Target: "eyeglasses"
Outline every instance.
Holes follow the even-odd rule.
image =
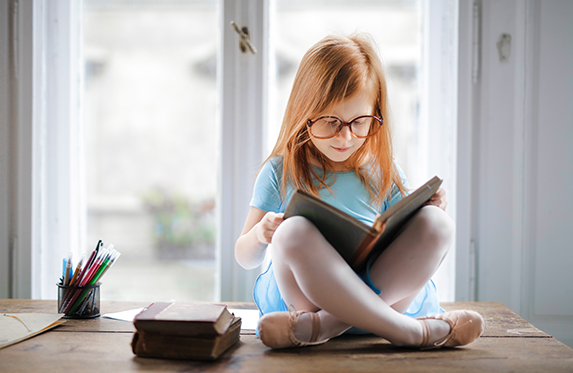
[[[334,137],[341,131],[343,127],[348,126],[350,131],[355,138],[367,138],[377,133],[383,123],[383,117],[379,117],[370,115],[366,115],[357,117],[349,122],[345,122],[338,118],[333,116],[327,116],[321,117],[313,121],[309,119],[307,122],[307,126],[312,136],[318,139],[328,139]]]

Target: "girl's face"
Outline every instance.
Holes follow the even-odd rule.
[[[311,135],[310,138],[315,147],[333,163],[334,171],[344,171],[350,169],[344,164],[364,143],[366,139],[356,138],[350,131],[349,126],[344,126],[337,135],[328,139],[320,139],[316,138]],[[329,109],[316,117],[325,116],[333,116],[337,117],[343,121],[349,122],[358,117],[364,115],[371,115],[373,111],[372,103],[372,99],[369,91],[363,90]]]

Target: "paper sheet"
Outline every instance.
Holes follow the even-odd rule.
[[[255,330],[257,326],[259,315],[259,311],[250,309],[230,309],[228,310],[236,316],[241,317],[242,322],[241,330]],[[113,313],[108,313],[103,315],[102,317],[131,322],[133,322],[134,318],[144,308],[139,308],[135,309],[129,310]]]
[[[27,313],[26,313],[0,313],[0,349],[11,345],[32,337],[43,332],[59,325],[65,322],[62,318],[64,314]]]
[[[111,313],[104,314],[102,317],[119,320],[124,321],[133,322],[134,319],[136,315],[140,313],[143,309],[144,308],[136,308],[138,309],[133,309],[119,312]]]
[[[256,330],[258,322],[259,316],[259,311],[251,309],[229,309],[230,312],[242,319],[241,330]]]

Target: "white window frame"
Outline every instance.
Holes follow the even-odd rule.
[[[85,235],[85,217],[80,213],[85,202],[83,185],[76,184],[73,180],[82,180],[80,158],[71,154],[81,154],[82,133],[70,129],[81,110],[79,98],[81,82],[72,78],[81,66],[71,57],[79,55],[79,30],[72,28],[81,12],[77,3],[60,0],[45,2],[38,0],[32,2],[0,0],[4,10],[14,7],[13,28],[4,39],[12,41],[15,68],[9,90],[0,90],[0,94],[11,102],[11,117],[1,116],[0,135],[8,134],[11,144],[8,152],[2,148],[0,155],[9,159],[7,168],[0,163],[1,187],[10,191],[1,194],[0,206],[6,206],[9,214],[0,216],[0,233],[7,232],[8,240],[1,242],[9,249],[2,252],[2,276],[9,285],[0,287],[0,296],[19,298],[54,298],[56,293],[54,284],[60,274],[61,259],[73,248],[84,247],[82,240]],[[255,176],[265,154],[268,60],[268,25],[270,0],[219,1],[222,28],[219,58],[220,124],[220,155],[219,166],[217,264],[219,276],[216,288],[216,299],[228,301],[252,301],[252,287],[258,271],[247,271],[239,267],[234,258],[234,243],[241,231],[247,213]],[[443,151],[443,146],[428,146],[428,172],[456,181],[455,155]],[[441,103],[432,102],[424,109],[433,120],[428,123],[429,131],[451,131],[454,141],[459,134],[455,131],[457,101],[447,114],[431,111]],[[256,55],[240,53],[238,45],[238,37],[230,26],[230,20],[249,28],[251,39],[258,51]],[[427,21],[435,32],[430,34],[430,43],[448,41],[438,27],[442,20],[439,12],[433,11]],[[441,0],[438,5],[455,19],[458,12],[458,0]],[[461,185],[458,177],[458,185],[449,185],[450,211],[457,211],[456,201],[462,198],[455,192]],[[468,266],[467,256],[464,248],[461,257],[458,247],[457,268]],[[451,165],[445,169],[435,169],[430,165],[446,161]],[[440,53],[426,55],[430,64],[439,61]],[[448,94],[457,95],[455,82],[448,82]],[[430,9],[429,0],[423,0],[424,7]],[[432,83],[428,80],[424,90],[429,90]],[[455,48],[449,53],[457,53]]]
[[[457,0],[422,0],[423,28],[423,55],[421,85],[422,97],[420,111],[421,130],[428,132],[421,136],[426,140],[420,150],[418,159],[427,161],[422,169],[426,170],[426,180],[436,175],[444,180],[442,187],[446,190],[448,203],[446,211],[451,218],[457,222],[457,175],[456,164],[457,140],[457,65],[458,41],[457,37],[458,19],[457,15],[459,5]],[[439,291],[439,301],[454,301],[456,290],[456,263],[459,247],[455,243],[433,277]]]
[[[2,35],[8,42],[8,58],[5,76],[9,76],[8,84],[1,101],[7,102],[7,116],[3,117],[2,130],[6,137],[2,136],[2,155],[8,162],[2,162],[2,205],[2,210],[7,212],[2,228],[8,235],[6,241],[2,241],[3,257],[7,259],[2,269],[6,275],[7,280],[1,290],[6,297],[21,298],[32,298],[35,294],[31,293],[33,288],[39,289],[39,274],[36,270],[39,266],[39,247],[37,238],[38,228],[34,207],[37,201],[37,185],[38,175],[34,166],[38,162],[34,150],[37,144],[36,127],[38,109],[33,98],[38,95],[37,80],[39,64],[34,62],[34,57],[39,54],[39,46],[35,43],[34,25],[39,23],[38,14],[33,10],[38,7],[36,3],[28,2],[23,3],[3,1],[2,8],[6,11],[9,28]]]
[[[79,254],[85,235],[85,187],[77,182],[84,179],[81,174],[82,134],[79,129],[81,81],[77,79],[79,72],[80,27],[77,20],[81,13],[78,3],[61,0],[25,2],[2,0],[3,9],[14,10],[8,17],[13,20],[13,30],[4,30],[0,35],[9,40],[14,61],[5,61],[6,71],[10,70],[9,65],[15,66],[8,89],[0,92],[10,105],[2,122],[2,144],[8,143],[1,153],[8,166],[1,169],[3,193],[0,202],[7,213],[0,216],[1,229],[6,233],[2,253],[2,297],[53,299],[56,293],[54,284],[60,276],[61,260],[70,251]],[[263,159],[266,110],[266,47],[268,0],[230,1],[220,0],[222,29],[219,78],[221,115],[220,170],[234,170],[219,173],[217,259],[219,274],[215,299],[251,301],[252,284],[258,273],[241,269],[234,260],[234,242],[242,230],[256,172]],[[230,26],[231,19],[241,26],[247,26],[258,52],[255,56],[239,52],[237,35]],[[247,78],[246,70],[252,78]]]
[[[78,156],[78,144],[81,144],[78,121],[79,115],[79,84],[71,78],[78,76],[79,61],[73,58],[77,53],[79,34],[72,21],[72,14],[79,14],[78,3],[60,0],[47,2],[36,0],[32,2],[19,1],[3,3],[10,11],[11,27],[5,40],[9,40],[9,53],[12,57],[9,90],[6,94],[10,115],[6,125],[9,141],[8,168],[6,172],[6,193],[2,193],[3,202],[12,216],[1,227],[8,231],[7,250],[3,250],[6,259],[3,273],[8,273],[6,284],[1,290],[6,296],[18,298],[56,298],[55,284],[61,273],[61,260],[69,251],[79,254],[82,234],[82,217],[80,213],[82,188],[76,185],[82,157]]]
[[[479,44],[480,26],[479,22],[480,14],[479,1],[466,1],[458,1],[458,23],[457,34],[458,38],[457,89],[457,135],[456,142],[457,146],[456,155],[456,252],[455,299],[459,301],[474,301],[476,296],[476,255],[472,229],[473,191],[472,185],[474,180],[472,176],[473,164],[473,141],[474,135],[473,123],[477,122],[476,101],[478,96],[477,92],[477,81],[479,77]]]
[[[0,98],[0,298],[7,298],[11,291],[11,259],[10,244],[11,238],[10,223],[11,217],[10,210],[11,192],[10,194],[11,184],[11,165],[10,161],[12,140],[11,135],[11,105],[12,101],[10,97],[12,93],[10,81],[12,74],[9,73],[12,64],[9,57],[11,45],[11,29],[8,16],[10,9],[8,0],[0,0],[0,50],[0,78]]]
[[[248,203],[251,199],[256,173],[263,160],[267,111],[267,90],[266,85],[268,74],[268,28],[269,0],[220,1],[222,36],[224,40],[220,44],[222,50],[219,54],[219,83],[221,98],[220,112],[222,116],[220,146],[222,159],[219,164],[219,190],[217,202],[218,222],[217,259],[219,274],[216,288],[217,298],[227,301],[252,301],[252,287],[259,272],[254,270],[247,271],[238,265],[234,256],[234,245],[242,230],[249,208]],[[248,26],[251,41],[257,50],[257,54],[241,53],[238,36],[229,24],[233,20],[239,27]]]

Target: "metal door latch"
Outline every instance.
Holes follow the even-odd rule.
[[[511,51],[511,35],[505,33],[500,36],[499,40],[496,44],[498,50],[499,60],[501,62],[507,62],[509,59]]]
[[[246,26],[239,28],[237,24],[233,21],[229,22],[233,28],[240,38],[239,43],[240,48],[242,53],[247,53],[247,51],[252,52],[250,53],[254,54],[258,53],[256,49],[250,40],[248,28]]]

